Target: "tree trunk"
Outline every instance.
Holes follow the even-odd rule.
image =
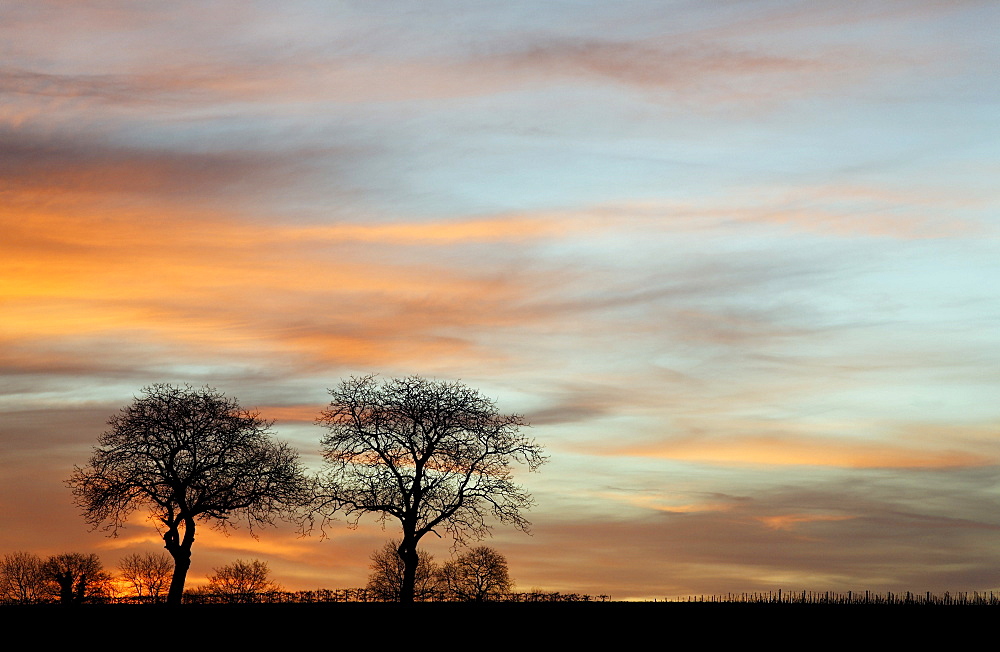
[[[192,519],[185,519],[185,531],[182,540],[176,526],[170,527],[164,535],[165,547],[172,557],[174,562],[174,569],[166,601],[167,605],[179,605],[182,601],[186,575],[190,567],[191,547],[193,543],[195,527]]]
[[[177,605],[181,604],[187,572],[190,566],[190,550],[176,549],[178,550],[169,550],[174,560],[174,569],[167,597],[166,603],[170,605]]]
[[[86,574],[82,574],[77,581],[74,597],[74,604],[82,604],[85,600],[86,596],[87,580]]]
[[[398,553],[404,564],[404,569],[399,598],[400,603],[407,604],[412,604],[414,601],[416,572],[419,559],[416,549],[416,541],[412,536],[407,537],[405,533],[398,549]]]
[[[60,604],[65,605],[69,605],[73,604],[73,577],[71,572],[67,571],[66,573],[55,573],[56,580],[60,588]]]

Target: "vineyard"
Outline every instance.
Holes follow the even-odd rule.
[[[730,593],[721,595],[712,595],[690,596],[665,600],[669,602],[738,604],[804,604],[827,605],[946,605],[967,606],[1000,605],[1000,595],[993,592],[946,592],[939,594],[931,593],[897,592],[875,593],[868,591],[826,592],[812,591],[802,591],[790,592],[779,590],[774,592]]]

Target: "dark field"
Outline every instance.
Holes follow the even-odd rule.
[[[499,603],[487,604],[424,603],[407,606],[379,603],[244,605],[190,605],[179,607],[123,605],[64,607],[54,605],[0,607],[0,618],[14,630],[20,625],[37,631],[42,624],[46,638],[72,640],[85,631],[101,632],[131,647],[138,643],[136,636],[171,646],[182,641],[197,642],[196,650],[214,642],[229,644],[242,643],[268,649],[312,645],[384,648],[407,647],[409,641],[437,641],[451,648],[533,647],[539,643],[561,642],[599,647],[625,645],[641,647],[709,647],[726,642],[815,645],[837,641],[861,645],[928,642],[924,637],[956,644],[976,639],[975,632],[992,625],[1000,615],[1000,606],[887,605],[878,606],[830,605],[663,603],[608,603],[536,604]]]

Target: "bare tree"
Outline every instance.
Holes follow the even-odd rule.
[[[248,603],[255,602],[260,593],[279,591],[280,587],[269,579],[270,571],[267,563],[259,560],[246,561],[238,559],[231,564],[214,569],[214,574],[209,577],[209,583],[204,590],[208,593],[223,596],[227,601],[239,603]]]
[[[86,555],[79,553],[68,553],[50,556],[42,565],[42,574],[52,585],[52,592],[58,595],[60,603],[66,605],[80,604],[95,597],[104,596],[110,592],[111,575],[105,571],[98,557],[94,554]]]
[[[521,415],[500,415],[494,402],[461,383],[438,382],[413,376],[380,382],[373,376],[345,379],[337,389],[329,390],[334,400],[317,421],[329,430],[320,442],[327,465],[317,480],[312,518],[317,514],[325,521],[340,512],[355,526],[362,515],[370,513],[400,521],[402,534],[397,551],[405,566],[399,601],[413,602],[419,557],[416,546],[424,535],[441,530],[458,542],[487,535],[489,516],[527,532],[528,523],[520,512],[533,504],[530,496],[512,481],[512,462],[525,463],[533,472],[546,460],[539,445],[519,433],[527,425]]]
[[[0,599],[5,602],[32,603],[39,601],[44,597],[46,580],[42,571],[43,561],[35,554],[23,551],[5,554],[0,563]]]
[[[485,546],[480,546],[470,550],[443,565],[440,573],[447,595],[452,599],[463,601],[473,601],[482,602],[501,598],[511,591],[511,582],[505,557],[493,548]]]
[[[172,574],[173,566],[172,559],[163,553],[152,554],[148,552],[143,554],[134,553],[123,558],[119,564],[122,579],[131,586],[135,597],[151,599],[157,602],[166,593]]]
[[[99,439],[99,445],[85,468],[77,467],[69,483],[88,523],[95,527],[102,525],[114,536],[138,507],[148,507],[152,521],[156,522],[175,565],[166,602],[180,604],[198,521],[207,522],[221,529],[231,526],[235,517],[253,527],[273,523],[274,518],[302,504],[306,484],[296,453],[286,444],[271,440],[270,423],[256,413],[242,410],[237,401],[207,387],[199,389],[159,384],[144,388],[142,396],[108,420],[109,429]]]
[[[371,554],[371,567],[372,572],[369,576],[366,588],[369,595],[378,601],[396,602],[400,601],[405,569],[405,565],[398,553],[399,540],[391,540]],[[432,599],[439,594],[439,570],[431,555],[422,551],[418,551],[418,559],[414,587],[414,600],[419,601]]]

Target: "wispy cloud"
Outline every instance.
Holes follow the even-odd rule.
[[[652,2],[562,3],[425,1],[418,9],[290,0],[279,12],[241,2],[101,3],[14,0],[0,9],[0,427],[5,445],[0,476],[1,545],[47,553],[87,547],[111,556],[157,545],[142,521],[118,544],[86,531],[61,482],[86,456],[109,417],[148,382],[208,383],[258,409],[316,463],[314,419],[335,379],[352,373],[419,374],[464,379],[529,419],[553,458],[542,474],[525,479],[537,499],[533,539],[496,534],[523,585],[631,597],[783,587],[977,590],[996,584],[995,520],[997,305],[995,142],[995,4],[975,1]],[[280,528],[260,540],[207,534],[195,574],[259,550],[292,588],[362,585],[370,552],[393,533],[372,526],[321,544]]]
[[[777,466],[796,465],[853,468],[923,468],[936,469],[987,466],[997,464],[997,459],[966,451],[943,449],[929,449],[863,440],[853,441],[847,438],[825,439],[802,436],[751,435],[742,437],[683,438],[650,445],[635,445],[607,451],[611,455],[627,455],[718,464]]]

